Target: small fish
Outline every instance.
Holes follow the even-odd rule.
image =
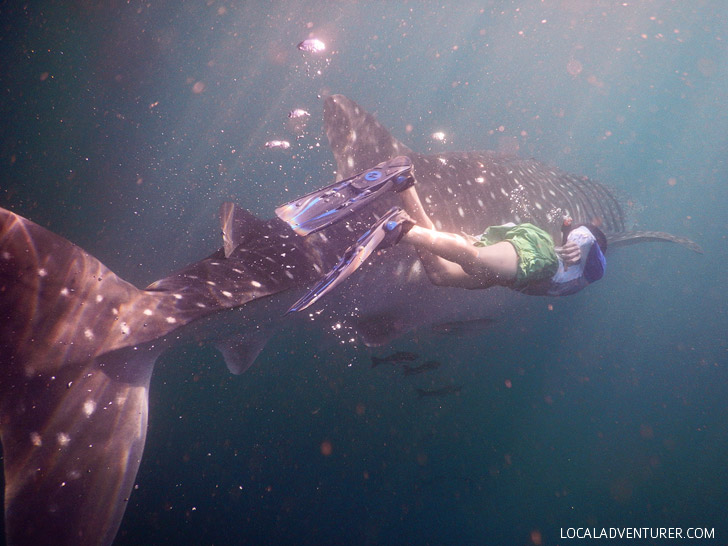
[[[489,328],[495,322],[495,319],[487,318],[480,318],[478,319],[459,321],[445,322],[433,325],[432,330],[437,333],[448,335],[459,336],[477,333]]]
[[[372,364],[372,369],[382,363],[388,363],[395,364],[403,362],[413,361],[417,359],[419,355],[415,353],[403,351],[399,351],[384,357],[371,356]]]
[[[422,373],[431,370],[438,368],[442,364],[438,361],[430,360],[418,366],[412,366],[404,365],[404,375],[408,376]]]
[[[318,53],[325,50],[326,46],[321,40],[314,38],[311,38],[304,40],[297,45],[297,49],[310,53]]]
[[[274,149],[280,149],[285,150],[289,149],[291,145],[288,141],[282,140],[270,140],[265,143],[265,148]]]
[[[416,389],[419,398],[430,397],[436,397],[450,394],[454,394],[459,393],[462,389],[462,385],[456,386],[451,385],[441,388],[432,390]]]

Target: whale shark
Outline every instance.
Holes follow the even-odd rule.
[[[221,206],[222,247],[208,256],[141,289],[126,282],[83,249],[10,210],[0,209],[0,431],[5,481],[5,526],[8,545],[108,545],[113,542],[134,484],[146,440],[150,380],[157,358],[184,337],[210,342],[220,350],[230,371],[239,375],[251,365],[278,327],[294,328],[303,321],[337,321],[336,336],[378,346],[411,329],[439,322],[471,319],[506,310],[517,294],[497,288],[477,292],[434,287],[428,282],[413,250],[402,244],[374,255],[338,292],[302,317],[283,317],[286,307],[333,265],[360,233],[400,198],[391,193],[358,211],[345,221],[302,238],[277,218],[264,220],[228,202]],[[670,241],[700,252],[694,241],[662,232],[627,232],[622,206],[606,186],[532,160],[486,152],[418,154],[391,135],[371,114],[343,95],[331,95],[324,100],[324,127],[336,161],[339,180],[399,154],[411,157],[422,197],[438,228],[476,234],[489,225],[511,221],[535,223],[557,234],[562,215],[570,214],[576,221],[599,220],[613,247],[647,241]]]

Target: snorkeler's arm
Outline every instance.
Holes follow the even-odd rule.
[[[560,247],[555,247],[555,250],[566,266],[574,265],[579,263],[581,259],[581,250],[578,244],[572,241],[568,241],[566,244]]]

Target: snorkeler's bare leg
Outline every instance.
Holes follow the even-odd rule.
[[[515,278],[518,260],[516,250],[508,241],[484,247],[476,247],[467,239],[461,235],[424,228],[416,224],[402,237],[402,242],[411,243],[417,250],[432,284],[468,288],[485,288],[497,284],[504,284]]]
[[[400,193],[406,211],[416,223],[403,237],[402,241],[414,245],[417,250],[428,277],[433,284],[469,288],[485,288],[492,285],[506,283],[515,277],[518,259],[515,249],[511,244],[506,242],[484,247],[476,247],[466,238],[457,234],[438,231],[426,212],[414,185]]]
[[[427,247],[426,241],[432,240],[438,234],[434,224],[427,214],[414,184],[400,193],[405,210],[416,223],[404,236],[402,240],[415,246],[422,264],[431,282],[436,285],[445,286],[459,286],[473,282],[458,264],[440,257]],[[429,234],[428,238],[425,234]]]
[[[429,229],[436,229],[434,224],[427,214],[421,201],[415,184],[400,193],[405,210],[416,223],[419,226]]]

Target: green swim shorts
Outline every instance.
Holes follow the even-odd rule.
[[[558,259],[554,249],[554,242],[551,236],[545,231],[529,223],[519,224],[509,224],[488,227],[475,244],[475,246],[488,246],[503,241],[508,241],[515,247],[518,257],[518,265],[515,282],[513,288],[517,290],[525,289],[531,283],[553,277],[558,269]]]

